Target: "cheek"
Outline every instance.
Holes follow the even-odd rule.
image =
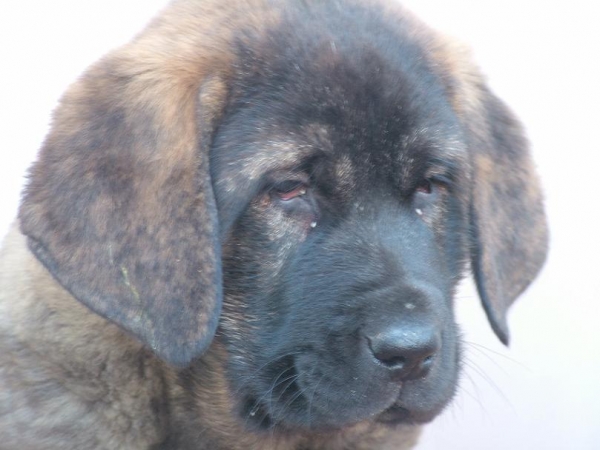
[[[274,206],[271,202],[260,199],[251,204],[245,212],[234,225],[228,237],[223,246],[223,263],[226,291],[244,295],[249,292],[269,293],[274,290],[287,262],[293,255],[304,241],[312,229],[310,225],[313,218],[308,214],[300,220],[297,215],[293,217],[281,208]]]
[[[235,357],[236,364],[230,369],[236,374],[242,374],[255,369],[269,359],[270,349],[273,345],[273,335],[284,326],[281,322],[286,315],[280,292],[285,274],[290,271],[290,261],[298,251],[310,231],[310,226],[292,218],[279,208],[274,208],[266,202],[254,202],[235,224],[228,240],[224,243],[223,260],[225,296],[221,321],[221,327],[227,340],[228,349]]]
[[[318,218],[314,207],[307,200],[298,198],[283,202],[275,203],[267,195],[257,202],[249,211],[252,216],[256,218],[256,222],[261,224],[261,228],[260,233],[265,235],[272,242],[279,241],[280,247],[287,247],[304,241],[308,235],[318,224]]]
[[[421,219],[433,230],[435,234],[443,234],[445,230],[445,219],[447,215],[447,209],[446,204],[441,202],[429,206],[422,214]]]
[[[448,193],[446,189],[438,188],[434,193],[428,194],[424,194],[418,193],[415,197],[413,203],[414,213],[418,215],[422,221],[430,227],[433,231],[437,232],[443,229],[443,222],[448,213],[447,202],[448,204]]]

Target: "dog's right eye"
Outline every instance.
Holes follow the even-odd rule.
[[[289,201],[302,196],[306,195],[308,187],[305,183],[300,181],[294,180],[288,180],[281,183],[279,183],[274,187],[272,191],[280,200],[285,201]]]
[[[303,230],[307,231],[311,228],[315,228],[319,217],[319,211],[318,204],[315,197],[313,188],[309,183],[309,177],[302,174],[292,174],[292,178],[282,179],[271,184],[267,197],[269,204],[279,210],[283,211],[289,219],[304,225]]]

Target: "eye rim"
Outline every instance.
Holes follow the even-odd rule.
[[[434,184],[431,178],[425,178],[419,182],[413,191],[417,194],[422,194],[429,195],[433,193],[434,186],[432,185]]]
[[[285,202],[289,202],[295,199],[301,198],[307,194],[309,189],[309,184],[302,180],[298,180],[290,179],[278,183],[272,187],[271,191],[271,195],[276,196],[280,201]]]
[[[424,177],[416,186],[414,189],[414,194],[431,195],[437,192],[441,188],[445,190],[450,190],[452,183],[451,179],[445,176],[436,174]]]

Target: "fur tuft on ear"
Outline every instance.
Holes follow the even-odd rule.
[[[472,162],[471,220],[472,232],[472,268],[482,302],[494,332],[504,344],[509,345],[509,331],[506,317],[508,308],[535,278],[546,258],[548,235],[540,184],[531,159],[522,127],[505,105],[481,83],[476,86],[478,100],[476,109],[469,111],[466,119]]]
[[[53,127],[31,171],[20,211],[21,230],[28,238],[30,249],[60,283],[79,301],[134,335],[170,364],[183,367],[206,349],[216,330],[222,302],[222,282],[218,222],[208,163],[208,149],[216,119],[224,103],[225,87],[218,78],[202,78],[192,69],[186,71],[182,61],[171,62],[143,59],[128,46],[100,61],[67,91],[55,114]]]

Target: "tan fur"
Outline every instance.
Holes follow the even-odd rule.
[[[246,433],[239,423],[230,420],[230,392],[222,372],[226,354],[221,345],[213,345],[205,357],[199,383],[191,393],[180,385],[178,372],[162,363],[140,344],[125,334],[120,328],[91,312],[59,286],[27,249],[24,237],[14,225],[5,240],[0,256],[0,337],[4,348],[0,355],[0,428],[2,436],[1,448],[37,450],[48,449],[147,449],[159,444],[166,438],[173,422],[185,427],[184,433],[190,438],[209,443],[198,448],[211,449],[210,442],[218,442],[222,449],[292,450],[303,448],[318,450],[359,450],[378,449],[400,450],[414,447],[419,434],[419,427],[407,428],[396,436],[382,426],[364,423],[329,437],[316,435],[310,440],[295,438],[286,439]],[[185,411],[178,406],[190,399],[198,404],[205,415],[201,422],[196,417],[188,418]],[[164,404],[169,398],[173,403],[169,409]]]
[[[145,449],[163,438],[167,417],[152,414],[152,402],[161,403],[166,392],[162,364],[138,343],[127,336],[117,327],[89,311],[60,287],[27,249],[24,237],[13,227],[6,239],[0,257],[0,334],[3,350],[0,354],[0,427],[2,439],[0,447],[10,449],[76,448],[80,449],[111,448]]]

